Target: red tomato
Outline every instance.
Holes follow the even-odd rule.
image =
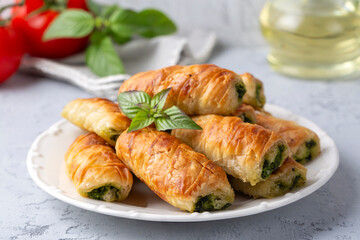
[[[26,1],[26,5],[12,11],[14,16],[12,23],[15,30],[24,40],[26,49],[29,54],[36,57],[53,58],[63,58],[74,54],[83,50],[86,46],[88,41],[88,37],[77,39],[57,39],[44,42],[42,39],[44,33],[52,21],[57,17],[59,13],[50,9],[42,12],[26,15],[42,6],[43,2],[42,0],[33,0],[29,1]],[[81,8],[87,10],[85,0],[68,0],[68,8]]]
[[[38,9],[44,5],[44,0],[26,0],[24,5],[23,6],[13,7],[12,10],[12,15],[15,16],[20,16],[18,15],[24,16],[28,14],[37,9]],[[68,0],[67,4],[67,8],[76,8],[83,9],[87,11],[88,11],[87,5],[85,0]],[[21,3],[22,0],[15,0],[15,3]]]
[[[47,28],[53,20],[57,17],[59,13],[51,10],[46,11],[32,16],[31,15],[24,18],[22,17],[16,17],[12,20],[12,24],[17,32],[22,36],[25,42],[26,49],[29,54],[33,56],[39,57],[50,58],[61,58],[69,56],[82,50],[86,47],[87,43],[87,38],[73,39],[57,39],[44,42],[42,39],[43,35]]]
[[[85,0],[69,0],[67,4],[67,8],[77,8],[82,9],[88,11],[87,5]]]
[[[23,43],[21,39],[10,26],[0,26],[0,83],[5,81],[8,78],[17,70],[24,52]]]
[[[13,7],[12,10],[12,16],[24,16],[33,11],[43,6],[44,3],[43,0],[26,0],[24,5],[22,6]],[[15,3],[20,3],[23,1],[21,0],[15,0]]]

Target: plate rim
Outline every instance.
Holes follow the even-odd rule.
[[[328,169],[329,173],[321,177],[315,182],[309,186],[303,187],[294,193],[290,192],[280,197],[279,201],[268,203],[265,199],[258,205],[242,209],[197,213],[198,212],[193,213],[174,215],[164,215],[145,212],[140,212],[128,210],[117,210],[109,208],[101,203],[97,204],[89,203],[74,199],[63,194],[62,195],[62,190],[54,186],[50,186],[38,177],[39,166],[33,163],[33,158],[39,156],[37,149],[40,141],[48,135],[52,131],[56,130],[63,124],[67,123],[67,119],[62,119],[53,124],[39,135],[34,140],[28,152],[26,160],[27,169],[29,174],[32,179],[41,189],[57,199],[74,206],[94,212],[112,216],[138,220],[161,222],[199,222],[221,220],[249,216],[276,209],[288,205],[305,197],[311,194],[326,184],[336,171],[339,165],[339,152],[333,139],[315,123],[302,116],[299,116],[279,106],[270,104],[266,104],[265,109],[271,109],[270,112],[274,111],[279,111],[290,115],[296,118],[309,123],[313,125],[314,131],[319,135],[323,136],[319,138],[327,138],[331,146],[330,147],[334,160],[332,168]]]

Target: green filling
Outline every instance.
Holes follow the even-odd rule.
[[[279,189],[282,190],[282,191],[287,189],[288,187],[288,185],[282,182],[278,182],[276,183]]]
[[[294,156],[294,159],[298,162],[302,164],[304,164],[312,160],[313,157],[311,152],[312,148],[316,146],[316,142],[312,139],[311,140],[306,142],[305,144],[306,148],[305,154],[304,154],[301,156]]]
[[[249,123],[255,123],[251,117],[247,117],[249,116],[245,113],[242,113],[240,116],[240,117],[244,122]]]
[[[315,146],[316,146],[316,142],[312,139],[311,140],[305,143],[307,148],[311,149],[312,148]]]
[[[111,135],[110,138],[112,141],[116,142],[116,141],[119,136],[119,134],[113,134],[115,135]]]
[[[264,161],[263,168],[261,176],[264,180],[265,179],[270,176],[271,173],[278,168],[281,163],[283,155],[283,153],[285,150],[285,146],[283,145],[279,145],[278,147],[278,151],[273,162],[270,163],[266,158]]]
[[[228,203],[224,205],[220,210],[222,210],[226,209],[231,206],[231,203]]]
[[[102,134],[103,138],[106,138],[111,140],[112,141],[116,142],[116,141],[120,134],[119,133],[116,129],[110,128],[105,128],[104,130],[103,128]]]
[[[262,105],[263,103],[261,96],[261,93],[260,95],[262,87],[261,84],[257,84],[256,86],[255,93],[256,98],[258,102]]]
[[[238,97],[241,101],[244,95],[245,95],[246,91],[245,85],[242,83],[236,83],[235,86],[236,90],[238,94]]]
[[[87,193],[88,197],[93,198],[91,199],[104,200],[106,199],[103,199],[104,195],[110,191],[113,191],[117,196],[120,192],[119,189],[118,189],[115,187],[109,185],[107,186],[103,186],[99,188],[93,190]]]
[[[290,190],[291,190],[296,187],[297,187],[298,183],[302,178],[302,176],[301,175],[297,175],[293,180],[293,182],[289,189]]]
[[[281,191],[290,191],[296,187],[297,187],[300,180],[303,180],[302,176],[300,175],[301,174],[297,175],[293,178],[292,183],[291,185],[285,183],[280,181],[276,183],[278,187]]]
[[[195,202],[195,207],[194,211],[197,212],[201,212],[215,210],[220,210],[228,208],[228,207],[232,205],[229,203],[226,204],[220,208],[217,205],[216,207],[215,201],[219,200],[221,199],[214,196],[216,195],[212,194],[210,194],[208,195],[199,197],[196,203]]]

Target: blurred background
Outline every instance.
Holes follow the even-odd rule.
[[[0,188],[3,194],[0,203],[3,211],[0,217],[0,239],[163,239],[274,239],[278,240],[301,239],[307,240],[320,239],[360,239],[360,189],[359,160],[360,150],[358,140],[360,133],[360,82],[358,77],[344,81],[310,81],[299,78],[294,78],[279,74],[271,69],[266,58],[270,48],[262,35],[259,20],[260,13],[266,1],[260,0],[97,0],[103,4],[116,4],[125,8],[131,8],[139,11],[145,8],[155,8],[161,10],[175,22],[178,28],[178,33],[148,40],[136,39],[125,49],[116,49],[120,55],[128,72],[113,77],[99,79],[87,69],[83,61],[84,55],[76,56],[68,61],[56,61],[32,58],[25,55],[21,64],[21,69],[0,85]],[[72,206],[54,198],[39,188],[33,181],[27,171],[25,160],[30,147],[37,136],[61,119],[60,113],[65,105],[70,101],[77,98],[88,98],[97,95],[112,98],[123,80],[127,79],[131,74],[146,69],[151,69],[169,65],[180,63],[195,63],[197,62],[212,63],[239,73],[250,72],[263,81],[267,102],[282,107],[315,123],[334,139],[340,153],[340,162],[339,169],[326,185],[317,191],[295,203],[268,212],[247,217],[219,221],[196,223],[170,223],[138,221],[102,215]],[[335,3],[347,9],[345,2],[357,3],[357,1],[323,0],[282,0],[293,6],[295,2],[328,4]],[[190,53],[195,53],[203,45],[210,46],[208,54],[190,55],[186,46],[190,47]],[[194,45],[189,40],[189,36],[196,28],[206,31],[198,34]],[[360,30],[355,27],[348,27],[355,33],[354,44],[359,44]],[[171,51],[165,46],[178,47],[175,58],[170,56]],[[12,0],[0,0],[0,7],[12,2]],[[360,47],[345,52],[358,54]],[[330,30],[342,30],[336,23]],[[161,54],[155,55],[153,49],[162,49]],[[339,11],[335,11],[335,16],[329,19],[336,21]],[[345,25],[353,21],[338,19]],[[213,46],[214,40],[212,32],[216,35],[216,46]],[[356,17],[355,25],[359,25],[360,18]],[[327,46],[322,56],[327,56]],[[326,72],[337,73],[332,68]],[[345,35],[342,39],[346,41],[350,39]],[[320,24],[318,29],[326,29]],[[28,74],[29,70],[38,74]],[[150,57],[157,61],[149,61]]]
[[[210,30],[214,30],[217,34],[220,44],[226,44],[238,46],[255,46],[264,44],[259,25],[259,14],[266,0],[260,0],[255,1],[247,0],[221,0],[220,4],[218,0],[196,0],[198,1],[186,0],[167,1],[159,0],[149,0],[145,1],[139,0],[97,0],[96,2],[110,5],[117,4],[125,8],[131,8],[137,10],[141,10],[147,8],[153,8],[160,9],[173,19],[178,26],[179,33],[187,33],[195,27],[202,28]],[[0,5],[11,4],[13,0],[0,0]]]
[[[122,6],[132,8],[139,10],[150,7],[160,9],[167,13],[177,24],[179,29],[179,33],[186,33],[190,31],[194,28],[202,28],[215,31],[219,40],[219,44],[223,45],[240,46],[257,46],[265,44],[262,37],[259,22],[259,15],[266,0],[258,0],[254,1],[250,0],[200,0],[194,1],[190,0],[174,1],[152,0],[143,1],[139,0],[125,1],[127,0],[99,0],[105,3],[116,3]]]

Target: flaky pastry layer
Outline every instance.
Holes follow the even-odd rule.
[[[291,151],[291,155],[294,159],[302,164],[308,162],[320,154],[320,140],[316,133],[305,127],[301,126],[295,122],[282,119],[274,117],[273,116],[261,113],[256,113],[257,124],[280,134],[290,147]]]
[[[93,133],[89,133],[80,136],[72,143],[65,155],[66,171],[67,175],[73,182],[78,192],[85,197],[91,197],[97,199],[109,201],[121,201],[127,197],[131,189],[133,182],[132,175],[128,169],[117,157],[115,151],[105,140]]]
[[[287,157],[289,153],[289,148],[280,135],[255,124],[244,123],[239,117],[225,117],[211,114],[193,117],[193,119],[203,130],[178,129],[172,130],[172,134],[190,146],[196,151],[203,153],[210,159],[223,168],[227,174],[241,179],[245,182],[249,182],[253,185],[267,178],[274,170],[280,166]]]
[[[243,98],[244,105],[245,104],[247,104],[252,106],[258,109],[263,107],[266,101],[263,84],[259,79],[255,78],[252,74],[248,73],[245,73],[240,75],[244,82],[247,91],[246,92]]]
[[[100,136],[113,146],[115,146],[116,139],[123,131],[129,127],[131,120],[122,114],[117,104],[109,100],[101,98],[90,98],[88,99],[77,99],[72,101],[65,106],[62,112],[62,116],[74,124],[83,129],[92,132],[94,132]]]
[[[245,91],[244,83],[239,75],[229,70],[210,64],[201,64],[197,65],[183,66],[177,65],[160,69],[136,74],[124,82],[120,88],[118,93],[131,90],[139,90],[144,91],[152,96],[161,91],[168,88],[172,88],[169,94],[165,107],[169,107],[173,105],[177,106],[188,115],[215,113],[224,115],[233,113],[240,105]]]
[[[155,193],[164,200],[176,207],[190,212],[220,209],[228,207],[234,199],[234,193],[227,179],[225,172],[202,154],[196,152],[191,148],[166,132],[161,132],[149,127],[129,133],[125,132],[118,138],[116,145],[116,154],[136,176],[142,181]]]
[[[271,198],[283,195],[287,193],[293,189],[304,185],[306,181],[306,177],[307,169],[303,166],[292,159],[288,158],[281,167],[276,170],[269,178],[264,181],[260,182],[254,186],[248,183],[243,182],[239,179],[229,176],[229,180],[232,186],[235,190],[256,198],[262,197],[267,198]]]

